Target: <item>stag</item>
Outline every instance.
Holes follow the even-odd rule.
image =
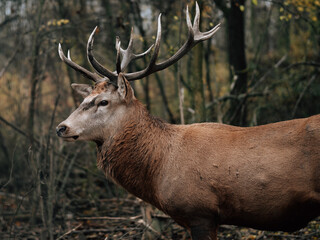
[[[90,36],[87,45],[87,58],[97,73],[93,73],[73,62],[68,51],[68,57],[65,56],[59,43],[59,54],[62,61],[94,82],[94,86],[83,84],[71,84],[72,88],[85,98],[79,107],[64,121],[56,129],[58,136],[67,141],[94,141],[97,146],[97,166],[128,191],[171,216],[176,222],[189,230],[193,239],[217,239],[217,229],[220,224],[230,224],[266,230],[275,230],[294,231],[304,226],[311,220],[320,215],[320,115],[307,118],[281,122],[260,126],[245,128],[216,123],[207,123],[184,125],[172,125],[150,115],[143,104],[136,99],[129,82],[143,78],[155,72],[162,70],[175,63],[198,43],[212,37],[219,28],[219,24],[208,32],[200,32],[199,27],[200,12],[197,3],[194,22],[192,25],[187,7],[186,12],[186,19],[188,30],[188,38],[182,47],[171,57],[160,63],[156,62],[160,48],[161,30],[161,13],[158,19],[158,28],[155,43],[144,53],[134,55],[132,31],[127,49],[122,49],[119,37],[116,42],[117,55],[115,72],[111,71],[102,66],[93,56],[93,43],[96,27]],[[131,61],[144,56],[153,50],[150,61],[146,69],[126,74],[125,69]]]

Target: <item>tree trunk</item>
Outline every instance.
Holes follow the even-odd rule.
[[[228,50],[230,67],[231,75],[231,79],[234,84],[230,92],[230,93],[234,95],[239,95],[247,92],[247,68],[245,52],[245,38],[244,11],[241,11],[239,5],[244,7],[245,0],[240,0],[238,1],[231,1],[230,14],[228,14],[227,22],[228,38]],[[245,102],[231,101],[228,117],[229,123],[236,125],[246,125],[246,111]]]
[[[247,67],[245,51],[245,23],[244,12],[245,0],[231,0],[230,7],[227,7],[225,1],[219,0],[214,0],[217,6],[222,10],[227,21],[228,54],[230,67],[230,73],[231,85],[230,94],[239,96],[237,95],[243,94],[247,92]],[[226,115],[225,122],[235,125],[239,125],[243,126],[246,125],[246,107],[245,100],[241,101],[237,100],[232,100],[228,111]]]
[[[193,77],[192,82],[192,86],[195,97],[195,102],[196,120],[198,122],[205,122],[206,120],[205,98],[204,93],[203,75],[202,71],[203,63],[203,43],[199,43],[194,49],[194,70],[192,73]]]
[[[194,99],[195,120],[198,122],[205,122],[206,120],[205,98],[204,90],[203,77],[203,42],[201,42],[196,46],[194,47],[193,52],[194,59],[193,70],[191,71],[192,75],[191,88],[193,89]],[[200,4],[200,12],[204,4]],[[200,27],[201,25],[201,20],[200,22]]]
[[[176,121],[170,108],[169,105],[168,101],[163,84],[159,76],[159,74],[155,73],[155,77],[158,85],[163,102],[163,103],[168,115],[170,123],[176,123]]]
[[[206,73],[206,79],[207,89],[209,96],[209,102],[211,106],[207,115],[208,121],[213,121],[215,112],[214,109],[214,96],[213,91],[211,87],[211,79],[210,68],[210,64],[214,65],[211,63],[210,62],[210,55],[212,54],[211,47],[211,39],[208,39],[206,46],[205,56],[204,57]]]
[[[42,11],[44,3],[45,0],[41,0],[38,7],[37,12],[37,17],[35,25],[34,40],[33,38],[32,63],[31,84],[30,96],[31,98],[30,100],[28,114],[27,129],[29,136],[30,145],[34,144],[33,143],[34,135],[34,120],[35,110],[36,92],[39,80],[39,65],[38,67],[39,54],[41,43],[41,37],[39,33],[39,28],[41,23]]]

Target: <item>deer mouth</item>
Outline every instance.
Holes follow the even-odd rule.
[[[79,137],[79,135],[74,135],[76,136],[60,136],[64,139],[63,140],[71,142],[69,141],[76,141]]]

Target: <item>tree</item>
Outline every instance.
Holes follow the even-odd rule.
[[[231,85],[230,94],[237,96],[241,94],[245,94],[247,91],[247,64],[245,50],[245,31],[244,10],[245,0],[231,0],[230,5],[228,7],[226,1],[220,0],[214,0],[215,4],[220,8],[224,15],[226,20],[227,30],[228,51],[228,55],[230,71],[230,81]],[[232,124],[237,125],[246,125],[246,108],[245,99],[241,101],[237,100],[231,100],[229,109],[225,121]]]

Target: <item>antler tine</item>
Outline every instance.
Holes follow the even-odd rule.
[[[194,35],[194,39],[196,43],[202,41],[206,40],[212,37],[215,33],[220,27],[220,23],[217,25],[212,29],[206,32],[201,33],[199,28],[200,20],[200,11],[198,3],[196,1],[196,13],[193,26],[192,25],[192,30]],[[188,11],[187,14],[188,15],[189,15]]]
[[[160,13],[158,17],[157,38],[156,36],[156,39],[155,44],[150,47],[147,51],[148,52],[150,51],[153,46],[154,46],[154,51],[151,57],[149,65],[143,70],[133,73],[129,73],[125,74],[125,76],[127,79],[127,80],[131,81],[135,80],[140,79],[152,73],[154,68],[157,66],[156,63],[157,58],[159,53],[160,48],[161,32],[161,18],[162,14]]]
[[[116,82],[117,80],[117,74],[109,70],[104,67],[94,58],[92,50],[93,50],[93,47],[94,35],[97,31],[97,27],[95,27],[88,40],[87,47],[87,56],[89,61],[95,70],[100,74],[104,76],[109,78],[111,81],[112,82]]]
[[[144,52],[140,54],[134,54],[133,51],[133,28],[131,28],[130,40],[129,41],[127,49],[125,50],[120,47],[120,51],[122,59],[121,64],[121,71],[124,71],[128,65],[132,60],[135,60],[144,56],[150,52],[154,45],[151,45],[151,47],[149,47],[149,49]],[[118,45],[118,43],[120,40],[120,38],[118,36],[116,39],[116,49]]]
[[[188,6],[187,4],[186,11],[186,19],[188,30],[188,35],[189,33],[188,37],[188,40],[193,39],[193,29],[190,18],[188,7]],[[192,36],[189,35],[191,34]]]
[[[149,75],[154,67],[156,66],[156,62],[159,52],[160,48],[161,34],[162,33],[161,26],[161,18],[162,14],[160,13],[158,18],[158,22],[157,35],[155,44],[154,49],[154,51],[150,60],[150,62],[148,66],[145,70],[145,74]]]
[[[218,23],[214,28],[206,32],[202,33],[201,34],[203,35],[201,41],[207,40],[208,39],[212,37],[220,28],[221,23]]]
[[[62,61],[64,62],[78,72],[79,72],[87,78],[92,80],[95,82],[96,82],[102,79],[95,73],[93,73],[84,68],[77,64],[72,61],[70,56],[70,52],[68,49],[68,59],[64,54],[62,48],[60,43],[59,42],[58,51],[59,55]]]
[[[194,20],[193,27],[196,27],[196,29],[194,29],[199,31],[200,19],[200,11],[198,3],[196,1],[196,14]],[[189,16],[189,13],[188,14]]]
[[[121,45],[121,41],[117,38],[117,45],[116,47],[117,51],[116,64],[116,68],[118,75],[121,71],[121,63],[120,54],[121,50],[120,45]]]
[[[161,26],[161,18],[162,14],[160,13],[158,18],[158,22],[157,35],[155,45],[154,51],[150,61],[149,67],[151,67],[151,66],[156,64],[156,60],[158,56],[160,48],[160,44],[162,31]]]
[[[161,30],[161,14],[159,15],[158,22],[158,32],[154,52],[151,59],[150,64],[143,70],[138,72],[125,74],[126,78],[130,81],[140,79],[149,75],[152,73],[159,71],[166,68],[175,63],[181,58],[189,51],[198,43],[212,37],[216,33],[220,27],[220,23],[212,29],[206,32],[200,32],[199,28],[200,16],[200,12],[199,7],[196,1],[196,13],[193,25],[191,23],[188,7],[188,5],[186,9],[186,19],[188,30],[188,39],[178,51],[172,56],[168,59],[158,64],[156,62],[160,46]]]

